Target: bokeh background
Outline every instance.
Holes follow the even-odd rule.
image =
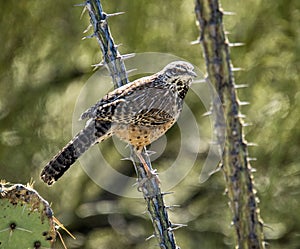
[[[145,241],[153,232],[143,199],[126,198],[109,193],[92,182],[77,163],[57,184],[48,189],[39,179],[39,173],[45,164],[72,137],[72,115],[77,96],[84,84],[93,73],[91,65],[101,61],[101,56],[96,39],[81,40],[83,33],[89,22],[87,13],[81,17],[82,7],[74,7],[75,1],[11,1],[0,1],[0,178],[12,182],[26,183],[32,178],[38,191],[50,202],[57,218],[77,237],[76,242],[64,234],[68,248],[100,249],[105,248],[157,248],[155,239]],[[223,18],[230,42],[243,42],[246,46],[231,48],[232,64],[244,70],[235,73],[236,83],[250,85],[245,89],[237,90],[241,101],[249,101],[251,105],[241,108],[246,116],[245,122],[253,124],[245,129],[246,139],[259,145],[250,149],[250,155],[258,160],[251,163],[256,169],[255,180],[261,215],[266,225],[265,232],[270,248],[300,248],[300,127],[299,123],[300,113],[300,2],[296,0],[285,1],[281,0],[273,1],[251,0],[240,2],[222,0],[222,9],[236,13]],[[104,9],[108,14],[125,10],[126,14],[109,19],[109,24],[116,44],[123,44],[119,49],[122,54],[136,52],[157,52],[170,53],[186,59],[205,71],[200,45],[190,45],[191,41],[196,40],[199,32],[195,22],[193,1],[142,1],[138,0],[116,1],[102,0]],[[173,189],[174,194],[166,196],[166,205],[181,205],[169,211],[172,222],[188,224],[174,233],[180,248],[234,248],[233,232],[222,172],[216,173],[203,183],[199,184],[199,176],[205,155],[205,149],[186,178]],[[121,161],[121,156],[114,149],[113,143],[110,139],[101,145],[111,163],[122,173],[131,176],[136,175],[130,162]],[[168,145],[163,154],[153,165],[167,165],[175,159],[177,126],[168,133]],[[201,128],[208,124],[202,114],[206,111],[201,104],[188,99]],[[62,248],[61,244],[57,241],[56,248]]]

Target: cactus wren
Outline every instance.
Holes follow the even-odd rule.
[[[177,61],[169,64],[156,74],[138,79],[134,81],[116,89],[105,96],[81,115],[80,119],[88,119],[86,127],[77,134],[45,167],[41,173],[41,177],[44,182],[50,185],[60,178],[79,157],[93,145],[115,135],[133,146],[136,153],[141,160],[144,166],[146,171],[148,166],[140,154],[143,148],[162,136],[176,121],[182,109],[184,98],[196,74],[192,65],[186,62],[181,61]]]

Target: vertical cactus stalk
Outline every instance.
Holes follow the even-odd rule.
[[[209,81],[213,84],[220,98],[220,104],[213,102],[213,111],[215,119],[215,130],[217,139],[219,144],[224,144],[222,166],[225,178],[228,198],[233,215],[233,223],[236,235],[236,248],[243,249],[248,249],[265,248],[263,232],[263,224],[260,218],[258,205],[252,172],[253,171],[249,162],[248,145],[244,137],[242,116],[240,112],[240,103],[237,96],[233,73],[233,69],[230,58],[229,43],[225,35],[222,19],[224,14],[220,9],[218,0],[195,0],[195,12],[200,30],[200,34],[199,43],[201,43],[204,53]]]
[[[133,56],[135,54],[122,55],[118,52],[117,47],[114,43],[107,21],[108,17],[117,15],[122,13],[108,14],[104,13],[101,4],[100,0],[87,0],[84,5],[88,11],[90,18],[91,25],[95,32],[89,37],[96,37],[103,55],[103,61],[98,65],[105,65],[108,69],[111,75],[115,88],[119,87],[129,82],[127,76],[124,60]],[[139,188],[142,192],[147,203],[147,208],[151,217],[155,232],[151,237],[155,237],[158,239],[160,248],[169,249],[174,249],[178,248],[175,241],[173,230],[178,228],[172,224],[168,218],[167,209],[164,203],[163,196],[160,189],[158,179],[155,175],[150,180],[146,173],[142,163],[137,164],[134,162],[140,162],[138,156],[134,153],[132,147],[131,149],[132,153],[131,158],[137,171]],[[142,156],[150,169],[152,169],[151,163],[149,158],[147,152],[143,149]]]
[[[103,10],[101,5],[100,0],[93,0],[85,2],[85,7],[88,11],[90,17],[90,21],[94,31],[93,35],[89,37],[96,37],[102,53],[103,55],[103,61],[99,64],[107,66],[112,78],[115,88],[116,88],[128,83],[128,79],[126,69],[123,61],[126,56],[122,57],[118,51],[111,34],[107,21],[108,17],[112,16],[123,13],[118,13],[107,15]]]

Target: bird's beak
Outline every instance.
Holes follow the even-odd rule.
[[[197,75],[194,71],[190,71],[189,74],[193,77],[197,77]]]

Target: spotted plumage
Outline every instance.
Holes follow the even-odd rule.
[[[177,61],[169,64],[162,70],[156,74],[138,79],[121,87],[116,89],[105,96],[81,115],[80,119],[88,119],[86,127],[77,134],[44,168],[41,174],[41,179],[50,185],[60,178],[75,161],[87,150],[93,145],[104,140],[113,135],[115,135],[121,139],[134,146],[137,153],[164,134],[176,121],[182,109],[184,98],[193,79],[196,75],[191,64],[181,61]]]

